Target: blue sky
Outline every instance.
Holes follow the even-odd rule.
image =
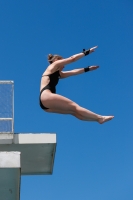
[[[85,200],[133,200],[133,119],[132,115],[133,109],[133,83],[132,79],[133,69],[133,2],[130,0],[99,0],[88,0],[46,1],[41,1],[29,0],[17,1],[1,0],[0,3],[0,65],[1,71],[0,76],[0,80],[14,80],[15,86],[15,132],[26,133],[57,133],[57,147],[54,165],[53,176],[23,176],[21,180],[21,200],[53,199],[62,200],[84,199]],[[98,45],[96,52],[86,57],[75,63],[66,66],[66,70],[83,67],[90,65],[100,65],[99,69],[95,71],[66,79],[60,81],[57,89],[57,93],[66,96],[84,107],[99,114],[116,116],[113,120],[103,125],[81,121],[69,115],[49,114],[42,111],[38,105],[38,101],[40,82],[40,77],[48,64],[47,57],[48,53],[59,54],[66,58],[83,50],[93,46]]]

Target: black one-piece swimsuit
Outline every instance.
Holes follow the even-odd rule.
[[[42,89],[40,92],[39,101],[40,107],[45,110],[46,109],[50,109],[46,107],[42,104],[41,99],[41,95],[44,90],[49,89],[52,93],[56,93],[56,87],[55,86],[57,85],[60,78],[60,74],[59,71],[57,71],[53,73],[48,75],[42,75],[44,76],[48,76],[50,80],[51,81],[47,84],[49,85],[47,85],[43,88]]]

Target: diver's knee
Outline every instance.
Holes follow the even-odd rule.
[[[74,115],[77,115],[79,112],[79,105],[75,103],[74,102],[71,106],[71,109]]]

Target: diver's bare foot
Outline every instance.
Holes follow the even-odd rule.
[[[105,122],[106,122],[114,118],[114,116],[100,116],[98,120],[99,123],[102,124]]]

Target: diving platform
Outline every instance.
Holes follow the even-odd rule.
[[[14,96],[13,98],[14,92],[14,81],[0,81],[0,140],[0,200],[20,200],[21,184],[21,175],[51,175],[53,172],[54,164],[56,149],[57,141],[55,133],[14,133]]]

